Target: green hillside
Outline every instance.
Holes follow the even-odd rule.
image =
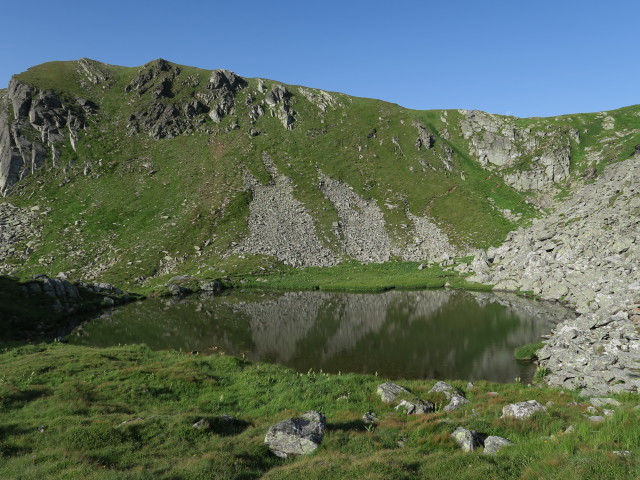
[[[55,162],[48,152],[43,165],[8,189],[6,201],[24,208],[39,207],[42,237],[25,262],[17,261],[12,273],[19,275],[66,272],[73,277],[98,278],[124,285],[153,285],[179,273],[213,278],[230,273],[261,272],[260,268],[278,268],[283,263],[274,255],[234,253],[234,247],[248,235],[247,223],[253,192],[247,185],[247,174],[266,186],[275,179],[263,160],[268,157],[279,173],[292,181],[292,193],[311,216],[318,241],[340,261],[358,260],[341,248],[335,225],[342,219],[319,185],[321,175],[343,182],[364,201],[371,201],[381,211],[391,244],[403,246],[414,236],[409,215],[431,219],[460,255],[501,243],[508,232],[532,219],[549,198],[570,190],[572,183],[609,162],[629,157],[640,140],[640,107],[629,107],[604,114],[585,114],[543,119],[521,119],[493,116],[514,131],[513,150],[543,131],[535,145],[509,165],[494,169],[481,164],[472,143],[483,131],[466,139],[462,127],[465,111],[415,111],[377,100],[358,98],[259,79],[238,79],[237,87],[212,89],[212,72],[158,60],[139,68],[123,68],[86,60],[77,62],[53,62],[40,65],[14,77],[14,81],[35,87],[34,99],[43,92],[53,92],[69,110],[78,109],[79,97],[87,110],[74,149],[68,137],[50,148],[60,151]],[[570,176],[543,191],[518,191],[505,182],[506,176],[529,169],[536,158],[565,144],[570,148]],[[268,98],[280,85],[285,93],[271,106]],[[22,131],[36,143],[38,132],[29,126]],[[613,119],[615,130],[604,130],[602,118]],[[153,113],[164,109],[163,116],[153,124]],[[206,113],[221,109],[216,122]],[[392,251],[388,260],[403,260]]]

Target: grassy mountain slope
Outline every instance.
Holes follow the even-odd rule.
[[[640,139],[640,107],[629,107],[604,114],[584,114],[546,119],[520,119],[492,116],[517,130],[515,144],[536,132],[551,132],[532,150],[504,168],[481,165],[473,137],[466,138],[460,126],[468,111],[414,111],[381,101],[281,84],[270,80],[244,79],[246,84],[232,93],[231,105],[217,122],[202,112],[189,119],[184,106],[196,101],[211,111],[225,99],[202,99],[211,93],[210,71],[155,61],[139,69],[82,61],[46,63],[14,77],[15,81],[36,87],[38,93],[51,91],[70,106],[82,98],[96,105],[73,147],[68,139],[57,145],[59,159],[46,158],[43,166],[20,181],[6,199],[17,206],[41,208],[42,238],[27,261],[14,267],[18,275],[65,272],[78,277],[99,278],[119,284],[148,283],[179,273],[213,277],[230,272],[254,272],[279,264],[276,258],[262,255],[241,255],[230,252],[248,233],[247,218],[253,194],[245,182],[249,173],[265,186],[274,180],[262,161],[266,153],[279,171],[293,182],[293,195],[311,215],[318,239],[341,260],[349,261],[334,227],[340,219],[335,207],[318,186],[320,173],[345,183],[364,199],[372,200],[382,212],[387,233],[395,244],[405,244],[414,236],[408,214],[429,217],[461,252],[501,243],[508,232],[539,213],[531,201],[567,190],[588,170],[631,155]],[[543,191],[517,191],[505,182],[504,175],[527,169],[545,149],[544,145],[576,130],[578,135],[570,141],[571,176]],[[150,110],[176,105],[178,121],[186,123],[173,138],[153,138],[153,127],[141,126]],[[287,96],[271,107],[267,98],[279,84],[286,88]],[[417,146],[419,124],[433,144],[428,148]],[[252,120],[251,113],[259,106],[265,113]],[[287,115],[294,120],[286,129]]]

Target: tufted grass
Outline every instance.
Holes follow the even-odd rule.
[[[60,344],[5,346],[0,356],[0,478],[101,479],[215,479],[300,478],[396,478],[603,479],[636,478],[640,472],[638,461],[640,437],[636,394],[618,397],[624,404],[602,424],[594,425],[583,415],[587,405],[573,393],[518,384],[478,383],[470,389],[463,380],[451,382],[464,391],[472,403],[455,412],[407,416],[380,402],[374,390],[384,379],[356,374],[330,375],[314,372],[301,373],[275,365],[252,363],[224,355],[200,356],[135,346],[100,349]],[[262,443],[268,425],[313,408],[324,411],[329,423],[322,446],[309,456],[283,460],[271,455]],[[448,435],[458,426],[512,439],[517,444],[493,457],[461,452]],[[504,404],[531,399],[548,404],[548,411],[523,421],[499,418]],[[212,431],[195,431],[190,425],[202,418],[213,420],[220,414],[233,415],[237,420],[233,428],[214,423]],[[420,398],[437,400],[427,393],[436,380],[399,381]],[[380,423],[368,429],[360,418],[365,411],[375,411]],[[630,450],[634,456],[622,457],[611,453],[615,450]],[[563,433],[570,424],[575,426],[574,433]]]

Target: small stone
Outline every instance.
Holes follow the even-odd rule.
[[[594,407],[613,406],[620,406],[621,404],[620,402],[612,398],[608,397],[605,398],[601,397],[593,397],[595,398],[590,398],[589,401]]]
[[[571,425],[565,429],[564,433],[567,434],[573,433],[575,431],[575,427],[572,425]]]
[[[625,450],[620,450],[616,451],[613,451],[613,454],[620,456],[630,457],[633,454],[629,451]]]
[[[590,416],[588,417],[592,422],[597,423],[603,422],[605,419],[605,417],[597,415],[595,416]]]
[[[453,394],[455,395],[451,395],[449,404],[444,407],[443,410],[449,412],[457,409],[461,407],[466,404],[470,403],[470,401],[461,395],[457,394]]]
[[[615,414],[615,411],[613,410],[607,409],[603,409],[603,413],[605,417],[607,416],[611,416]]]
[[[488,436],[484,441],[484,454],[490,455],[494,455],[501,449],[508,446],[513,445],[513,442],[505,438],[497,436]]]
[[[435,405],[430,402],[420,401],[422,400],[412,401],[402,400],[395,408],[395,410],[404,410],[407,415],[414,415],[423,414],[435,411]]]
[[[378,418],[374,412],[366,412],[363,416],[362,418],[364,423],[368,424],[372,424],[378,422]]]
[[[457,427],[451,435],[453,439],[460,447],[464,452],[469,452],[474,450],[482,445],[482,435],[475,431],[469,430],[462,427]]]
[[[192,425],[192,428],[196,430],[210,430],[211,428],[211,424],[208,419],[203,418],[196,422]]]

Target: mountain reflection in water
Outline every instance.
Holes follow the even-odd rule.
[[[77,328],[69,339],[74,343],[101,346],[144,343],[155,349],[169,348],[204,352],[221,351],[253,360],[284,364],[305,372],[313,367],[314,371],[372,373],[391,378],[423,378],[513,381],[517,376],[528,382],[533,374],[533,366],[514,361],[513,350],[518,346],[537,341],[556,324],[572,314],[559,306],[505,294],[442,290],[394,291],[376,294],[309,292],[264,293],[260,292],[234,292],[218,296],[192,296],[181,299],[151,299],[117,308]]]

